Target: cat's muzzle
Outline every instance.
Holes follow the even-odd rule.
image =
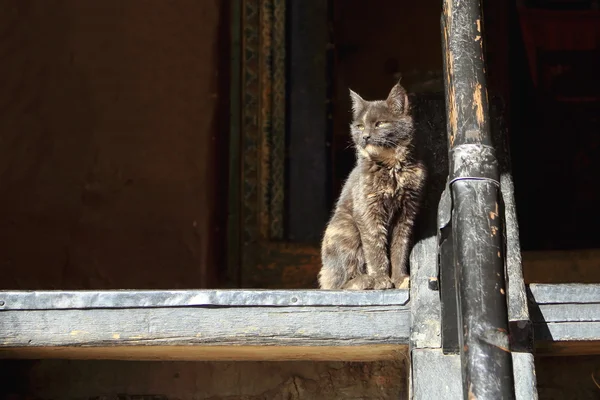
[[[365,135],[362,136],[360,142],[361,147],[365,148],[368,145],[373,143],[371,143],[372,141],[370,135],[365,134]]]

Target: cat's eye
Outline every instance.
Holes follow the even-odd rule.
[[[360,124],[356,125],[356,128],[360,130],[364,130],[365,129],[364,125]]]
[[[389,122],[381,121],[379,123],[378,121],[375,125],[376,128],[381,128],[389,125]]]

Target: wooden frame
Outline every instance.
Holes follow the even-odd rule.
[[[264,360],[365,361],[398,359],[406,356],[410,340],[420,353],[414,360],[419,375],[414,375],[416,391],[438,387],[427,377],[442,369],[451,375],[460,373],[458,355],[444,356],[426,334],[435,332],[413,331],[411,340],[411,305],[407,290],[349,292],[339,291],[292,290],[270,291],[254,290],[175,290],[171,291],[0,291],[0,358],[116,359],[121,360]],[[585,354],[600,354],[600,307],[600,285],[538,285],[529,286],[529,298],[536,330],[538,352],[548,355]],[[513,353],[514,358],[522,357],[526,353]]]
[[[233,24],[232,79],[232,118],[230,140],[230,201],[228,244],[229,264],[227,281],[229,285],[250,288],[305,288],[314,287],[320,262],[317,246],[291,243],[284,241],[285,143],[286,112],[285,108],[286,72],[285,56],[286,0],[240,0],[234,2],[232,17]]]

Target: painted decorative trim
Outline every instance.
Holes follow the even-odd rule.
[[[289,288],[312,287],[319,261],[316,247],[285,243],[284,220],[286,95],[286,59],[285,54],[286,32],[286,0],[239,0],[239,14],[232,13],[233,23],[240,27],[231,30],[239,40],[239,57],[232,56],[232,62],[238,62],[240,79],[237,89],[232,89],[232,104],[238,104],[237,115],[232,115],[232,138],[230,142],[231,158],[230,190],[229,261],[229,280],[242,287],[274,287]]]

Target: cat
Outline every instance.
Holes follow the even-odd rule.
[[[398,82],[391,90],[385,101],[367,101],[350,89],[353,119],[350,126],[351,135],[356,151],[357,162],[346,181],[324,234],[321,250],[322,266],[318,276],[320,289],[350,289],[354,290],[406,288],[410,285],[408,266],[409,250],[414,222],[418,212],[426,177],[426,170],[423,164],[417,157],[414,123],[406,90]]]

